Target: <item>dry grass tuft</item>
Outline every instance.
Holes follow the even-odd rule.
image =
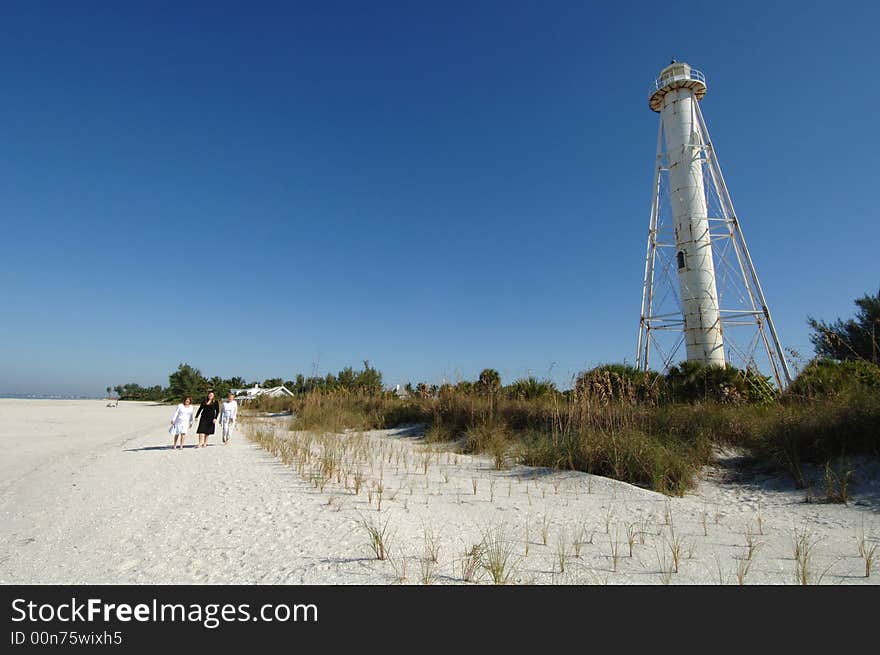
[[[390,536],[388,529],[388,525],[390,518],[383,523],[371,517],[361,517],[360,525],[368,535],[368,545],[378,560],[384,560],[389,556]]]

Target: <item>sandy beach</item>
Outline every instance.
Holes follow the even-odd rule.
[[[171,451],[167,427],[174,407],[144,403],[123,403],[111,409],[104,401],[0,400],[0,583],[116,583],[449,584],[493,581],[488,570],[477,567],[469,575],[467,552],[486,539],[503,545],[510,584],[794,584],[798,570],[793,548],[799,535],[809,547],[808,578],[820,584],[878,584],[880,570],[867,577],[858,546],[862,533],[870,546],[880,538],[880,470],[876,462],[862,461],[849,505],[805,501],[805,494],[779,474],[753,471],[739,479],[724,467],[707,471],[695,490],[681,498],[671,498],[613,480],[574,472],[551,472],[520,467],[496,471],[490,458],[466,456],[423,443],[416,430],[390,430],[334,437],[336,444],[355,439],[361,448],[363,482],[356,494],[349,478],[327,480],[323,490],[306,471],[288,466],[237,432],[228,447],[215,436],[209,448],[198,450],[192,434],[184,451]],[[376,560],[363,523],[386,526],[390,559]],[[280,417],[251,422],[287,438],[287,419]],[[383,507],[377,509],[380,484]]]

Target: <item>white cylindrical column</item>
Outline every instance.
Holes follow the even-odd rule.
[[[657,84],[657,91],[652,95],[651,107],[660,110],[667,154],[671,202],[676,242],[675,264],[677,268],[684,324],[687,359],[711,365],[725,365],[725,360],[713,258],[711,244],[701,154],[702,141],[696,115],[695,105],[705,92],[706,88],[701,76],[695,76],[687,64],[675,63],[663,70]]]

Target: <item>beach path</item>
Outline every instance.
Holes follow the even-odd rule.
[[[173,406],[123,402],[112,409],[103,401],[14,400],[0,400],[0,523],[0,583],[293,583],[358,581],[360,535],[352,534],[353,522],[343,513],[326,510],[324,498],[238,432],[227,447],[214,435],[208,448],[195,449],[195,435],[189,435],[186,449],[172,451],[167,430]]]

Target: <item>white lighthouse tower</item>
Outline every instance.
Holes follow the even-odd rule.
[[[791,378],[776,331],[737,219],[699,105],[707,91],[706,76],[686,63],[673,61],[652,84],[649,93],[649,107],[660,114],[653,198],[649,230],[637,360],[640,368],[648,370],[652,348],[661,354],[664,370],[675,362],[683,342],[687,361],[722,366],[729,361],[741,368],[763,368],[756,359],[759,344],[779,388],[786,386]],[[743,341],[733,336],[749,325],[755,335]]]

